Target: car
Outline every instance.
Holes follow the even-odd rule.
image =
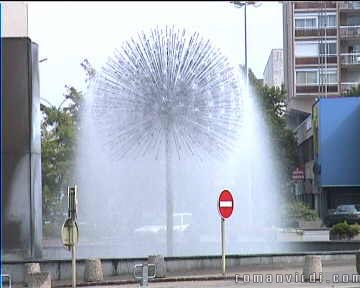
[[[191,218],[192,214],[190,213],[175,213],[173,214],[174,224],[173,229],[174,233],[182,233],[186,231],[189,227],[191,222]],[[146,225],[135,229],[134,232],[138,234],[145,234],[143,233],[152,234],[158,234],[158,235],[166,233],[166,225],[164,224],[160,225],[156,224],[155,225],[151,224],[152,225]]]
[[[344,205],[339,205],[335,210],[325,217],[324,222],[324,224],[328,227],[330,227],[338,223],[346,221],[349,225],[350,224],[360,223],[360,205],[358,204],[346,204]]]

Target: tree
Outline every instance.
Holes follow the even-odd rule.
[[[274,145],[275,151],[282,163],[284,163],[285,170],[285,174],[289,180],[289,178],[297,162],[297,143],[294,132],[286,127],[286,120],[285,116],[286,108],[286,92],[283,87],[269,87],[256,78],[252,71],[249,71],[249,83],[255,90],[258,101],[265,115],[270,131],[271,140]]]
[[[74,166],[73,156],[75,151],[77,130],[79,129],[79,117],[82,98],[82,94],[73,87],[66,87],[66,91],[63,102],[58,107],[41,104],[41,111],[43,115],[41,126],[42,154],[42,178],[43,200],[43,219],[50,222],[53,227],[57,227],[60,222],[64,219],[64,205],[66,205],[65,197],[66,186],[72,183],[73,168]]]

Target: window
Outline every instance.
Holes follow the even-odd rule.
[[[295,28],[302,29],[308,29],[317,28],[317,18],[314,16],[302,16],[298,18],[295,18]]]
[[[346,22],[348,23],[345,23],[349,26],[360,26],[360,16],[358,15],[349,15],[346,20],[347,20]]]
[[[328,55],[336,55],[336,42],[328,42],[326,43],[320,43],[319,46],[320,54],[323,55],[327,54]]]
[[[310,41],[296,41],[295,46],[295,57],[318,57],[320,51],[320,55],[325,55],[325,53],[328,55],[336,55],[336,42],[331,40],[326,43],[322,43]]]
[[[328,15],[324,16],[322,15],[320,16],[319,17],[319,27],[336,27],[336,15]]]
[[[325,72],[324,70],[320,72],[320,83],[335,84],[337,84],[337,75],[336,70],[328,70]]]
[[[296,84],[299,85],[309,86],[310,85],[317,85],[318,83],[318,75],[317,71],[305,70],[303,71],[296,71]]]
[[[337,73],[336,69],[330,69],[325,72],[325,70],[300,70],[296,71],[296,85],[311,86],[311,85],[326,84],[324,83],[331,84],[337,84]]]
[[[318,43],[314,42],[304,41],[299,41],[295,43],[295,56],[298,57],[317,57],[319,54],[319,47]]]
[[[295,16],[295,28],[298,29],[312,29],[328,27],[329,28],[335,28],[336,26],[336,14],[331,13],[327,13],[326,16],[323,12],[322,14],[316,13],[297,13]]]
[[[298,28],[305,28],[305,19],[295,19],[295,27]]]

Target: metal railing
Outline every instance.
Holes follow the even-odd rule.
[[[352,65],[360,64],[360,53],[343,53],[341,54],[340,55],[340,62],[341,64]]]
[[[341,26],[340,29],[340,37],[343,38],[356,38],[360,37],[360,25],[352,26]]]
[[[340,86],[341,86],[341,92],[343,93],[350,90],[354,87],[358,87],[356,86],[360,85],[360,83],[358,82],[342,82]]]
[[[134,278],[138,280],[139,282],[139,287],[147,287],[148,285],[149,279],[154,279],[156,275],[156,269],[155,264],[136,264],[134,267],[134,272],[133,270],[134,276]],[[152,269],[151,273],[149,270],[151,270],[148,268],[152,268]]]
[[[298,144],[300,144],[310,137],[312,133],[312,117],[310,116],[308,116],[300,125],[296,127],[294,131],[295,131]]]
[[[339,8],[342,9],[346,9],[350,10],[355,9],[360,9],[360,2],[358,1],[341,1],[339,4]]]

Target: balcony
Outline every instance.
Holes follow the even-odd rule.
[[[295,131],[298,144],[299,145],[312,136],[312,116],[308,116],[298,127],[296,127],[294,131]]]
[[[342,53],[340,56],[340,63],[344,66],[350,66],[355,67],[359,66],[360,68],[360,53]]]
[[[318,37],[325,36],[325,28],[295,28],[295,37]],[[326,28],[326,35],[329,36],[336,36],[337,34],[337,29],[334,27],[330,28]]]
[[[326,3],[323,3],[319,1],[297,1],[293,4],[295,5],[294,7],[295,9],[304,10],[308,10],[327,9],[336,9],[336,1],[326,1]]]
[[[346,40],[353,40],[360,39],[360,26],[341,26],[340,29],[340,38]]]
[[[296,57],[295,60],[295,64],[300,66],[303,65],[324,65],[325,61],[325,57],[323,56],[319,56],[321,57]],[[335,55],[328,55],[328,57],[326,57],[326,63],[329,64],[336,64],[337,62],[337,56]]]
[[[344,94],[349,91],[354,87],[354,88],[358,87],[359,84],[360,86],[360,83],[358,82],[342,82],[341,85],[341,94]]]
[[[297,85],[296,88],[296,94],[313,94],[321,95],[325,93],[325,87],[323,84],[322,86],[318,85]],[[327,93],[334,93],[338,92],[338,88],[337,84],[328,84],[327,87]]]
[[[339,3],[339,8],[342,12],[344,11],[348,11],[359,10],[360,13],[360,2],[358,1],[342,1],[340,2]]]

